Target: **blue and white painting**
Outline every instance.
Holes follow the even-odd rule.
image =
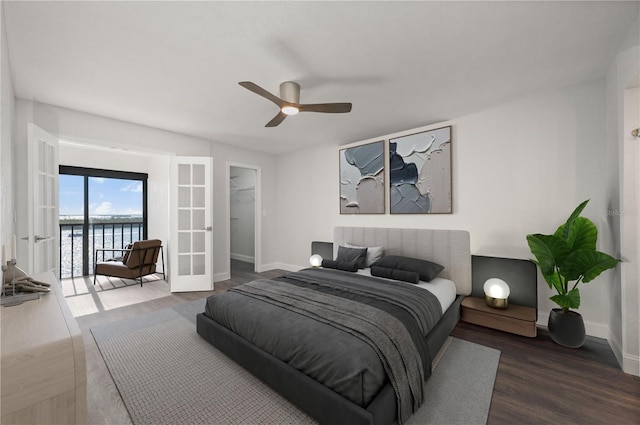
[[[385,203],[384,194],[385,190],[384,177],[384,142],[380,141],[360,146],[340,150],[340,214],[385,214]]]
[[[441,128],[391,139],[389,143],[390,212],[393,214],[423,214],[452,213],[451,143],[451,126]]]

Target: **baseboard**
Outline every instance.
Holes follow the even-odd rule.
[[[640,357],[628,354],[623,354],[623,363],[622,368],[624,372],[636,376],[640,376]]]
[[[623,362],[624,364],[623,358],[622,347],[620,342],[610,330],[608,335],[607,340],[621,369],[623,368]]]
[[[603,324],[584,320],[586,334],[590,336],[606,339],[610,336],[609,327]],[[547,327],[548,323],[549,314],[546,312],[540,312],[539,310],[538,315],[537,326]]]
[[[280,269],[288,271],[298,271],[305,268],[304,266],[297,266],[288,264],[280,263],[271,263],[267,264],[263,264],[261,268],[262,271],[266,271],[276,269]]]
[[[245,262],[253,263],[255,262],[255,258],[253,256],[249,256],[241,254],[234,253],[230,253],[230,257],[231,259]]]
[[[213,277],[214,283],[217,282],[221,281],[228,280],[231,278],[230,273],[228,270],[227,272],[215,273]]]

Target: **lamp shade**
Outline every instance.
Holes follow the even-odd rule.
[[[484,284],[483,288],[487,305],[497,308],[507,308],[507,301],[510,291],[508,284],[504,280],[497,278],[489,278]]]
[[[320,255],[316,254],[315,254],[310,257],[310,265],[313,267],[320,267],[322,264],[323,259]]]

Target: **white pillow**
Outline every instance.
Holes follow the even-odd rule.
[[[384,253],[383,246],[373,247],[369,247],[357,246],[346,243],[345,242],[344,246],[350,248],[357,248],[361,249],[363,248],[367,248],[366,263],[366,267],[370,267],[373,263],[382,258]]]

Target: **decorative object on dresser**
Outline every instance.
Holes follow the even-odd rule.
[[[527,234],[527,241],[544,278],[550,289],[555,289],[557,294],[549,298],[561,308],[553,308],[549,316],[548,329],[553,340],[560,345],[572,348],[580,348],[584,343],[586,334],[582,317],[578,312],[570,309],[578,309],[580,305],[580,296],[578,284],[591,282],[604,271],[615,267],[620,260],[616,259],[605,253],[596,250],[597,234],[597,229],[594,223],[589,219],[579,216],[590,200],[586,200],[579,205],[564,223],[552,235],[538,234]]]
[[[423,214],[452,213],[452,181],[451,156],[452,126],[435,129],[391,139],[389,141],[390,210],[391,214]]]
[[[461,320],[471,323],[529,337],[534,337],[538,334],[536,329],[537,313],[537,274],[535,264],[528,260],[473,255],[472,260],[472,289],[471,296],[464,299],[462,303],[462,315]],[[493,279],[497,279],[505,282],[509,289],[509,302],[506,308],[500,309],[490,307],[486,301],[486,295],[484,289],[485,284]]]
[[[340,150],[339,155],[340,177],[340,214],[385,214],[384,155],[384,141],[379,141]]]
[[[2,261],[1,265],[2,275],[2,288],[0,292],[0,304],[6,307],[17,306],[28,300],[39,299],[41,293],[50,293],[50,285],[46,282],[41,282],[29,276],[21,269],[17,266],[16,253],[16,236],[12,235],[11,257],[8,261],[6,258],[6,250],[4,245],[2,245]]]

